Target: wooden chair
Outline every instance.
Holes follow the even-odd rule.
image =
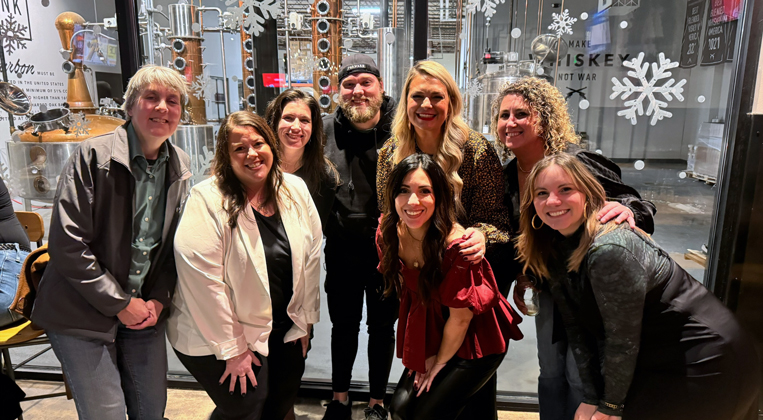
[[[15,214],[21,224],[24,228],[31,242],[36,242],[38,247],[42,246],[45,232],[43,219],[41,215],[35,212],[23,211],[16,211]]]
[[[15,381],[15,376],[14,371],[30,362],[51,349],[49,339],[44,334],[44,330],[38,329],[32,324],[29,324],[17,334],[12,337],[8,340],[0,343],[0,352],[3,370],[10,379]],[[26,232],[31,242],[36,242],[38,247],[43,246],[44,228],[43,218],[36,212],[17,211],[16,215]],[[14,366],[11,360],[9,349],[23,347],[48,344],[47,347]],[[62,392],[26,397],[23,401],[42,399],[56,397],[65,396],[69,399],[73,398],[64,378],[66,392]],[[23,420],[23,415],[17,419]]]

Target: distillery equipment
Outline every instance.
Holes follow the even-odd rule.
[[[55,195],[57,180],[64,166],[81,141],[91,137],[111,132],[124,123],[123,119],[105,115],[97,115],[84,75],[82,42],[77,39],[78,34],[86,31],[81,29],[85,22],[81,16],[72,12],[64,12],[59,15],[55,22],[63,49],[69,51],[69,58],[62,67],[68,75],[67,90],[67,108],[46,109],[41,106],[41,112],[35,114],[17,130],[12,126],[11,142],[7,142],[11,180],[21,198],[40,200],[52,200]],[[29,103],[29,98],[18,88],[7,84],[0,91],[0,105]],[[32,109],[28,105],[26,113]]]

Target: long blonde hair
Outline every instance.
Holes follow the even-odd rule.
[[[618,226],[613,222],[602,225],[596,216],[597,212],[605,205],[606,195],[603,187],[585,166],[575,157],[566,153],[559,153],[544,158],[536,164],[526,180],[524,193],[522,197],[520,216],[520,235],[516,241],[519,261],[523,263],[523,272],[531,272],[540,278],[550,278],[547,264],[550,259],[556,257],[553,238],[555,233],[553,229],[544,224],[538,229],[533,228],[532,223],[537,214],[534,204],[534,194],[535,184],[540,174],[553,165],[559,166],[571,178],[574,185],[586,198],[584,214],[584,230],[578,246],[573,252],[567,262],[567,270],[571,272],[577,272],[589,248],[596,236],[610,231]]]
[[[443,137],[433,158],[436,163],[444,170],[454,191],[458,212],[463,210],[460,201],[460,194],[463,187],[463,182],[457,172],[463,160],[462,149],[469,138],[469,128],[462,118],[463,102],[458,86],[444,66],[434,61],[420,61],[410,69],[397,108],[395,117],[392,126],[392,134],[398,140],[398,145],[393,155],[393,164],[397,164],[408,156],[416,153],[416,146],[415,133],[407,113],[407,105],[410,86],[414,78],[428,76],[436,79],[445,85],[449,99],[449,106],[447,118],[443,125]]]
[[[561,92],[545,80],[528,76],[513,83],[504,84],[492,104],[491,132],[496,139],[500,138],[497,131],[497,127],[501,103],[506,96],[512,94],[521,96],[528,104],[531,110],[536,114],[535,125],[536,134],[545,142],[546,155],[552,155],[564,151],[567,143],[579,144],[579,137],[575,132],[568,110],[567,103]],[[498,145],[504,146],[499,140]]]

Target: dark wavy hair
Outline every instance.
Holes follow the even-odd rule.
[[[447,245],[447,240],[456,222],[454,193],[447,176],[438,164],[427,154],[413,154],[403,159],[391,172],[385,187],[385,208],[389,210],[383,217],[380,227],[383,241],[382,273],[385,280],[385,296],[389,296],[395,291],[399,294],[403,286],[400,274],[399,244],[398,227],[401,222],[400,217],[395,209],[395,199],[401,192],[404,179],[412,171],[421,168],[430,178],[435,201],[435,208],[427,231],[422,241],[423,265],[420,272],[418,283],[418,292],[423,304],[427,305],[431,300],[433,293],[438,289],[444,278],[442,270],[443,255]]]
[[[238,127],[251,127],[262,136],[272,151],[273,161],[265,183],[265,199],[262,205],[272,205],[277,213],[281,189],[283,182],[283,174],[280,168],[280,153],[275,135],[262,117],[247,111],[239,111],[230,114],[225,117],[219,129],[213,167],[213,172],[216,177],[216,183],[223,196],[223,208],[228,216],[228,224],[231,229],[236,228],[238,215],[243,212],[248,204],[248,197],[244,186],[236,176],[232,168],[229,149],[230,135],[233,130]],[[291,198],[288,188],[284,188],[287,196],[290,200]]]
[[[324,147],[327,139],[324,132],[320,106],[315,98],[301,90],[295,89],[287,89],[269,103],[266,110],[265,119],[276,137],[279,149],[281,144],[278,134],[278,126],[281,120],[283,111],[290,102],[302,102],[309,108],[312,122],[312,130],[310,139],[305,146],[302,161],[302,166],[305,172],[304,180],[312,194],[318,192],[321,181],[328,177],[334,177],[338,184],[338,174],[333,164],[324,155]]]

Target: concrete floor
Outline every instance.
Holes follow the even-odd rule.
[[[689,178],[681,178],[680,173],[686,166],[678,164],[647,164],[643,170],[636,170],[632,164],[621,164],[624,182],[638,189],[643,197],[654,202],[657,207],[655,240],[681,265],[699,280],[703,281],[705,269],[700,265],[682,258],[687,249],[701,249],[702,245],[708,243],[713,216],[717,187]],[[520,327],[526,337],[518,342],[512,342],[508,353],[498,372],[498,391],[532,394],[536,392],[539,369],[537,363],[534,319],[526,316]],[[326,306],[325,294],[322,294],[322,321],[316,325],[313,346],[308,359],[304,379],[325,381],[330,379],[330,323]],[[353,372],[353,383],[367,383],[368,362],[366,358],[367,336],[361,327],[359,351]],[[60,365],[52,352],[48,352],[29,365],[40,370],[60,370]],[[169,348],[168,351],[170,374],[187,375],[185,370]],[[40,349],[30,347],[12,351],[13,360],[17,363]],[[394,386],[403,370],[399,359],[395,358],[389,384]],[[42,210],[41,214],[48,221],[49,211]],[[172,400],[176,390],[170,393]],[[312,406],[319,406],[316,401]]]
[[[168,389],[168,403],[166,408],[165,417],[170,420],[206,420],[215,407],[204,391]],[[76,409],[73,400],[67,400],[64,396],[48,399],[31,401],[22,403],[24,420],[62,420],[77,419]],[[298,420],[320,420],[325,410],[324,406],[328,401],[316,399],[299,398],[294,411]],[[63,392],[63,384],[58,382],[28,381],[18,381],[28,396],[54,392]],[[502,411],[499,415],[499,420],[535,420],[539,418],[538,413],[525,413]],[[363,412],[365,404],[361,402],[353,403],[353,419],[364,419]]]

